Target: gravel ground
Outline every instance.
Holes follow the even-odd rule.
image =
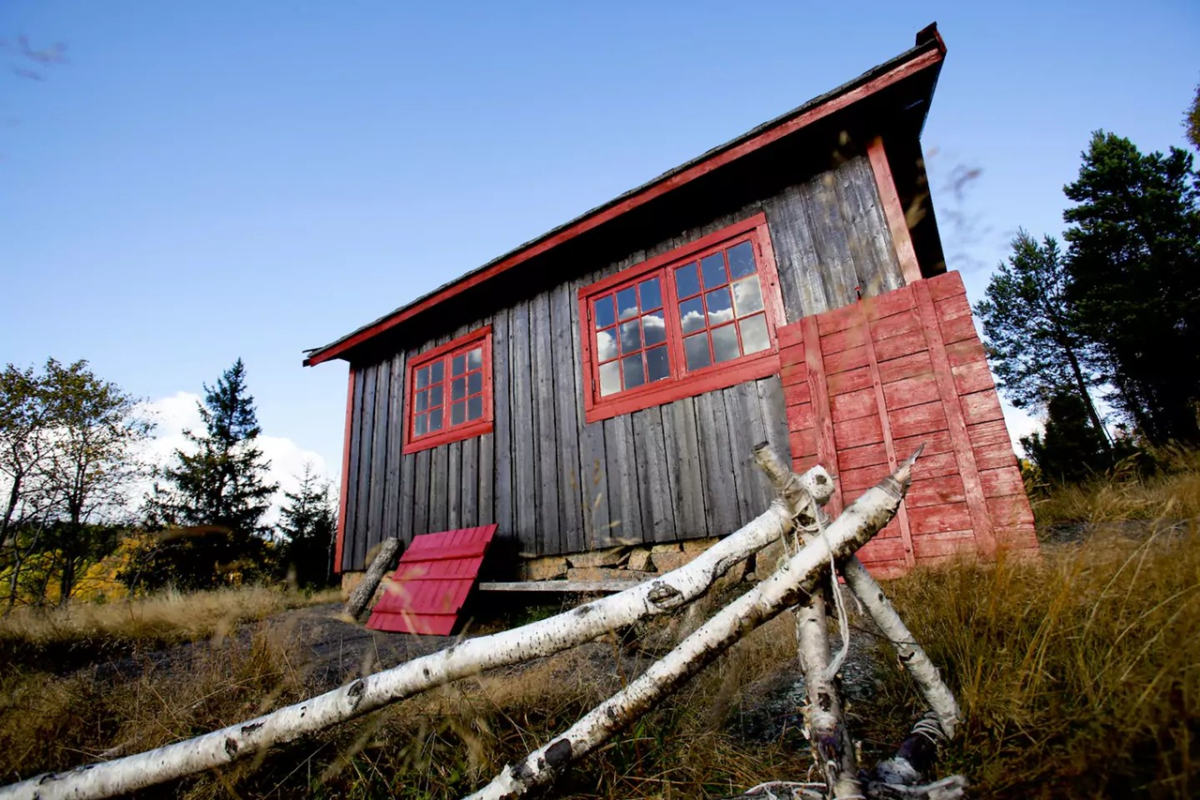
[[[447,647],[454,641],[453,637],[403,635],[369,630],[342,617],[340,604],[330,604],[286,611],[268,620],[267,624],[297,641],[307,656],[303,662],[315,689],[321,691],[331,689],[365,673],[394,665]],[[199,648],[212,647],[210,640],[201,640],[134,657],[126,657],[98,663],[88,668],[97,680],[128,679],[149,670],[185,669],[192,662]],[[242,643],[248,642],[257,626],[253,624],[242,624],[234,635]]]

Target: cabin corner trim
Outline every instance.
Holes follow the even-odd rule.
[[[882,137],[876,136],[869,142],[867,151],[880,201],[889,230],[894,252],[898,262],[905,285],[911,285],[923,278],[915,250],[905,211],[901,203]]]

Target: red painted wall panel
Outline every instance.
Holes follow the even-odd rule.
[[[919,445],[926,447],[913,472],[913,484],[898,516],[860,555],[877,576],[897,576],[918,563],[935,564],[962,557],[992,557],[997,547],[1026,553],[1037,552],[1032,516],[982,345],[972,322],[970,306],[958,273],[950,273],[780,328],[781,370],[794,466],[798,471],[820,462],[836,473],[838,491],[829,507],[835,512],[882,478]]]

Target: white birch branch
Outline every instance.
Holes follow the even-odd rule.
[[[226,764],[277,744],[285,743],[441,685],[484,671],[559,652],[651,615],[672,611],[698,597],[732,566],[774,541],[791,528],[791,513],[783,502],[777,500],[760,516],[675,571],[556,616],[504,632],[463,641],[447,649],[365,677],[313,698],[217,731],[140,754],[37,777],[0,788],[0,799],[108,798]]]
[[[872,619],[896,650],[899,661],[912,677],[922,697],[936,715],[947,739],[953,738],[960,715],[954,695],[944,683],[936,666],[917,642],[878,584],[855,555],[840,566],[847,585],[863,604]],[[823,505],[832,490],[832,483],[822,481],[816,467],[802,475],[794,475],[771,450],[756,450],[756,459],[784,499],[796,507],[799,521],[803,525],[815,524],[822,513],[818,506]]]
[[[826,534],[788,559],[774,574],[731,603],[625,688],[580,719],[574,726],[515,765],[509,765],[485,787],[469,797],[473,800],[507,800],[521,796],[533,787],[549,783],[573,760],[590,753],[610,737],[656,705],[750,631],[819,590],[830,563],[831,548],[835,558],[846,558],[864,544],[893,517],[910,482],[911,461],[905,462],[897,472],[861,496],[827,529]]]
[[[400,541],[393,537],[384,540],[381,544],[379,550],[362,580],[349,596],[344,608],[344,613],[353,619],[357,619],[363,612],[374,595],[379,584],[394,562],[400,547]]]
[[[804,677],[807,700],[804,711],[809,740],[815,761],[825,779],[826,795],[835,798],[862,797],[862,788],[857,778],[854,747],[845,722],[840,695],[829,669],[831,658],[824,588],[811,593],[795,610],[799,660]],[[755,447],[755,459],[798,519],[805,514],[818,514],[817,506],[832,495],[832,479],[824,468],[818,465],[801,476],[795,475],[765,443]],[[805,545],[812,545],[820,535],[802,534]]]
[[[878,584],[860,560],[854,558],[842,566],[842,573],[846,583],[863,604],[872,619],[895,649],[900,663],[912,677],[921,696],[936,715],[946,739],[953,739],[960,716],[960,712],[953,694],[942,679],[936,666],[917,642]]]

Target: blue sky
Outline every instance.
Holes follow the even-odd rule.
[[[164,428],[180,425],[180,392],[197,393],[240,356],[281,471],[315,453],[332,475],[340,464],[346,371],[343,361],[303,370],[300,351],[326,342],[637,184],[835,86],[911,46],[915,32],[936,19],[950,49],[923,138],[951,267],[962,271],[975,301],[1019,225],[1037,234],[1061,231],[1062,185],[1073,179],[1090,132],[1101,127],[1128,136],[1145,150],[1183,144],[1182,115],[1200,77],[1200,4],[1194,2],[992,3],[492,3],[73,2],[0,0],[0,39],[26,34],[35,46],[66,42],[71,63],[46,69],[42,82],[17,78],[13,49],[0,51],[0,363],[88,358],[99,374],[165,409]],[[982,170],[960,198],[946,188],[961,167]]]

